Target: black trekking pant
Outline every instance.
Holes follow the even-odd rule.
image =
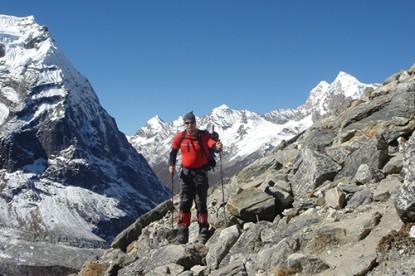
[[[203,169],[196,170],[183,168],[180,175],[181,180],[180,199],[180,213],[190,213],[191,208],[194,200],[195,201],[197,212],[200,214],[207,214],[207,202],[208,184],[208,180],[207,171]]]

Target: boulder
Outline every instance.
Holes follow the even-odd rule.
[[[309,255],[305,255],[300,253],[294,253],[289,256],[287,260],[287,267],[297,272],[301,272],[309,274],[312,274],[319,273],[329,268],[329,265],[320,258],[316,256]]]
[[[167,213],[169,211],[173,210],[174,207],[172,202],[169,200],[162,203],[155,208],[144,214],[138,218],[135,222],[125,229],[119,234],[116,236],[111,245],[112,248],[118,248],[125,252],[127,247],[130,243],[138,238],[141,234],[142,229],[148,225],[152,222],[160,219],[164,217]]]
[[[355,178],[358,184],[365,184],[377,182],[384,178],[383,174],[379,169],[375,168],[371,168],[369,165],[365,164],[361,164],[358,168],[358,169],[355,175]]]
[[[401,171],[403,167],[403,159],[402,154],[398,154],[390,159],[382,169],[385,174],[399,174]]]
[[[341,168],[341,166],[333,161],[331,158],[324,154],[310,149],[305,149],[301,151],[302,162],[298,170],[293,178],[291,182],[292,186],[293,193],[295,198],[302,197],[308,192],[312,191],[328,180],[333,180],[337,173]]]
[[[344,207],[345,199],[345,195],[341,189],[337,187],[336,187],[327,191],[325,195],[325,201],[327,205],[327,206],[331,207],[335,209],[340,209]]]
[[[161,267],[165,267],[174,263],[182,266],[185,271],[196,265],[203,265],[203,259],[206,255],[206,250],[204,246],[200,245],[178,245],[170,244],[168,245],[151,251],[145,256],[141,256],[134,262],[118,271],[118,276],[125,276],[146,274],[155,269]]]
[[[365,164],[371,168],[382,169],[387,162],[389,158],[388,151],[388,145],[382,136],[375,136],[369,139],[367,138],[361,140],[358,150],[357,148],[350,156],[348,156],[341,171],[336,175],[336,179],[339,179],[343,177],[354,177],[356,174],[361,164]]]
[[[255,188],[251,188],[242,191],[238,194],[235,195],[230,198],[227,205],[227,209],[230,214],[239,218],[245,221],[250,221],[267,220],[271,221],[275,218],[276,212],[275,198],[273,196],[259,190]]]
[[[238,239],[241,233],[239,228],[236,224],[223,230],[220,234],[217,241],[209,247],[209,251],[206,257],[206,262],[208,267],[214,270],[218,268],[220,263]]]
[[[415,135],[413,134],[407,142],[403,146],[402,154],[403,156],[403,168],[405,175],[404,184],[399,193],[396,199],[395,203],[395,207],[397,211],[399,216],[403,222],[415,222],[415,157]]]

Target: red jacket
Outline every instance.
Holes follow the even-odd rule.
[[[180,144],[181,137],[183,132],[177,133],[174,138],[172,144],[172,150],[178,150],[180,145],[180,149],[182,154],[182,166],[186,168],[193,169],[200,169],[208,164],[209,153],[209,149],[213,147],[216,142],[213,138],[211,134],[205,131],[202,131],[201,138],[203,150],[206,152],[202,153],[202,148],[200,147],[198,137],[200,130],[198,132],[194,135],[189,135],[186,131],[186,134],[183,140]]]

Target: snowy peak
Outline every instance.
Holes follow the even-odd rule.
[[[128,142],[124,134],[119,131],[114,120],[100,104],[96,95],[86,78],[81,75],[64,56],[52,38],[46,27],[37,25],[33,17],[20,18],[11,16],[0,15],[0,179],[1,184],[0,209],[0,236],[5,236],[6,230],[16,232],[15,236],[19,240],[20,230],[24,233],[35,233],[47,240],[53,240],[47,236],[51,233],[66,245],[77,244],[81,240],[100,246],[111,239],[140,215],[152,208],[168,197],[168,189],[162,185],[144,158]],[[149,128],[156,127],[158,120],[154,120]],[[2,253],[0,248],[0,264],[2,257]]]
[[[0,125],[4,123],[8,117],[26,109],[36,109],[35,113],[29,112],[34,121],[47,111],[57,108],[51,119],[55,121],[64,118],[65,114],[62,109],[63,102],[67,102],[76,109],[81,108],[91,122],[95,118],[101,119],[97,114],[101,108],[97,96],[88,82],[72,65],[65,57],[52,38],[46,26],[38,26],[32,16],[22,18],[4,15],[0,15],[0,71],[2,75],[2,87],[0,96],[5,100],[0,100]],[[25,105],[23,101],[26,97],[31,106]],[[98,125],[103,126],[102,122]]]
[[[321,81],[316,87],[311,90],[310,94],[306,103],[306,105],[312,107],[316,107],[321,100],[328,92],[330,88],[330,84],[329,83],[325,81]]]
[[[343,93],[346,97],[357,98],[361,97],[363,91],[360,89],[367,85],[360,82],[359,80],[352,76],[342,71],[341,71],[331,85],[331,86],[335,91]]]
[[[147,122],[147,127],[156,130],[161,130],[163,129],[165,124],[163,120],[157,115],[155,116]]]
[[[220,106],[213,109],[212,112],[212,113],[217,115],[225,113],[231,109],[227,106],[228,105],[223,104],[221,105]]]
[[[367,89],[375,89],[379,84],[366,84],[362,83],[354,77],[346,73],[341,71],[330,85],[327,81],[321,81],[311,92],[305,104],[300,108],[304,108],[308,114],[312,114],[314,120],[315,120],[328,113],[336,113],[346,108],[354,100],[360,98]]]
[[[149,137],[150,136],[156,135],[156,134],[164,131],[166,123],[157,115],[156,115],[153,117],[148,121],[147,121],[146,125],[139,130],[136,134],[136,135]]]
[[[2,64],[3,70],[6,69],[13,75],[23,77],[26,71],[32,69],[39,69],[39,74],[41,74],[43,69],[48,69],[52,66],[57,66],[63,70],[69,69],[74,70],[73,68],[60,51],[51,37],[46,26],[39,26],[32,16],[22,18],[4,15],[0,15],[0,41],[3,49]],[[46,82],[58,82],[62,81],[62,75],[56,74],[43,80]]]

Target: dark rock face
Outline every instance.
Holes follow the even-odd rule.
[[[5,52],[5,46],[2,44],[0,44],[0,58],[4,57],[6,53]]]
[[[33,130],[22,130],[24,131],[11,133],[9,136],[3,137],[0,138],[0,166],[5,169],[9,172],[13,172],[33,163],[34,160],[42,159],[45,160],[47,159],[46,154],[41,144],[36,136],[36,132]]]

